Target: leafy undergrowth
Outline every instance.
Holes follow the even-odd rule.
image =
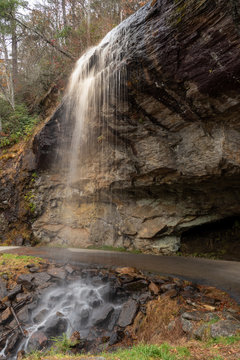
[[[40,120],[37,115],[30,115],[27,108],[24,104],[17,104],[14,111],[3,99],[0,100],[1,110],[0,114],[4,120],[2,121],[3,125],[2,131],[0,134],[0,148],[8,147],[18,142],[24,138],[30,136],[33,132],[35,126]]]
[[[46,261],[40,258],[35,257],[31,256],[19,255],[4,253],[0,255],[0,276],[6,275],[10,281],[10,282],[15,280],[14,279],[17,273],[17,275],[27,273],[30,271],[27,267],[28,264],[33,264],[36,266],[40,266]]]
[[[61,353],[54,354],[52,349],[49,353],[36,352],[24,358],[27,360],[55,360],[59,359],[64,360],[92,360],[96,359],[107,360],[152,360],[156,359],[163,360],[234,360],[240,360],[240,336],[227,338],[219,338],[210,342],[212,343],[199,341],[186,341],[180,346],[172,346],[167,343],[164,343],[160,345],[153,345],[149,344],[147,345],[141,344],[125,349],[120,349],[113,353],[104,353],[97,355],[72,355]]]

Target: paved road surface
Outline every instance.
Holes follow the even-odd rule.
[[[211,285],[217,287],[226,291],[240,303],[240,262],[215,260],[185,257],[147,255],[95,250],[76,249],[70,248],[69,249],[40,247],[36,248],[24,247],[0,247],[0,252],[8,252],[26,255],[39,256],[44,258],[51,259],[57,262],[70,263],[74,265],[93,264],[97,264],[107,266],[130,266],[135,267],[140,270],[153,272],[166,275],[170,275],[194,281],[201,284]]]

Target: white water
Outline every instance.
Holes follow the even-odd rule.
[[[125,27],[121,24],[117,28],[113,29],[101,42],[98,46],[90,48],[77,62],[69,81],[64,101],[65,112],[68,135],[70,139],[67,143],[67,148],[60,149],[64,153],[62,157],[62,169],[66,176],[65,192],[60,214],[62,223],[66,226],[64,236],[60,236],[60,241],[71,246],[77,244],[73,233],[78,226],[75,212],[82,195],[89,193],[93,194],[93,198],[97,199],[99,189],[106,188],[121,177],[124,179],[123,167],[120,172],[118,164],[124,159],[125,144],[119,152],[118,149],[119,140],[116,130],[118,126],[119,116],[127,110],[127,83],[126,68],[123,55],[126,44]],[[110,192],[109,201],[111,207],[112,200]]]
[[[75,331],[79,331],[82,339],[91,338],[90,330],[93,328],[96,317],[101,314],[105,305],[110,304],[114,309],[114,311],[120,311],[122,300],[120,299],[116,302],[107,301],[106,298],[109,288],[109,284],[104,284],[102,283],[94,285],[90,282],[81,280],[63,286],[59,286],[49,290],[43,296],[40,303],[31,315],[31,325],[23,328],[27,331],[28,336],[23,340],[16,351],[24,350],[26,353],[36,349],[31,345],[31,338],[39,332],[46,333],[49,341],[53,337],[60,336],[60,333],[66,333],[68,337]],[[48,335],[48,329],[61,318],[66,324],[64,330],[57,334]],[[8,359],[16,360],[16,354],[9,358],[5,353],[8,344],[8,340],[0,355],[2,359]],[[104,329],[110,332],[115,324],[110,322],[108,329]],[[59,325],[54,327],[56,332],[59,326]]]
[[[99,172],[101,172],[101,163],[104,163],[106,168],[106,158],[104,158],[104,143],[107,143],[109,136],[114,137],[116,142],[118,140],[112,131],[117,122],[117,118],[114,112],[123,112],[126,105],[126,69],[122,57],[123,49],[119,47],[116,39],[120,36],[123,42],[125,35],[124,29],[120,26],[111,31],[101,42],[99,45],[88,50],[77,62],[74,70],[71,76],[65,98],[66,109],[66,118],[73,122],[73,126],[70,150],[68,153],[68,167],[69,165],[67,184],[72,186],[87,175],[82,172],[83,148],[87,156],[92,148],[96,148],[96,143],[100,143],[98,156],[99,166]],[[101,133],[95,134],[96,128],[101,129]],[[110,129],[108,122],[110,116],[112,129]],[[94,136],[90,135],[94,132]]]

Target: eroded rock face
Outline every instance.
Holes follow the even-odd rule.
[[[72,119],[66,119],[64,103],[36,137],[34,143],[34,149],[39,169],[47,169],[36,182],[34,192],[38,218],[33,225],[34,235],[44,242],[64,243],[86,247],[91,244],[118,246],[166,254],[177,252],[180,245],[181,234],[192,227],[240,213],[239,177],[240,173],[240,123],[239,119],[240,103],[240,59],[239,55],[240,37],[240,11],[235,1],[206,0],[199,3],[193,0],[182,2],[158,0],[148,4],[121,25],[113,47],[113,52],[122,51],[124,67],[128,70],[126,83],[122,85],[127,87],[127,96],[122,107],[113,101],[107,110],[103,109],[98,119],[92,119],[89,125],[90,145],[79,160],[81,164],[81,175],[78,182],[66,191],[64,176],[56,165],[59,159],[59,144],[67,149],[71,140]]]

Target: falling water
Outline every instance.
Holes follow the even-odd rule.
[[[60,237],[60,242],[72,247],[81,244],[81,236],[86,239],[86,230],[82,227],[82,233],[77,232],[78,227],[78,219],[73,211],[77,211],[81,197],[90,194],[92,201],[97,203],[100,189],[107,188],[117,180],[124,179],[125,166],[119,170],[118,164],[126,158],[124,144],[119,152],[119,144],[120,140],[118,136],[119,119],[127,110],[127,83],[126,66],[123,55],[127,45],[124,22],[113,30],[101,41],[99,45],[91,48],[77,61],[75,68],[70,78],[63,104],[65,108],[65,124],[67,134],[63,134],[65,147],[61,146],[62,160],[62,168],[66,176],[65,199],[62,204],[60,217],[62,222],[65,226],[64,235]],[[114,207],[109,191],[108,205]],[[90,240],[86,240],[88,245]]]
[[[84,178],[82,162],[84,162],[83,155],[84,151],[88,154],[92,147],[96,147],[96,142],[101,144],[111,136],[117,140],[114,130],[117,121],[116,112],[124,111],[126,96],[126,70],[122,54],[122,49],[119,49],[116,37],[124,38],[124,28],[119,27],[108,34],[99,45],[88,50],[78,61],[70,79],[65,99],[66,109],[66,118],[71,120],[73,124],[70,150],[68,153],[68,185],[72,186],[80,180]],[[98,133],[96,138],[91,137],[97,127],[102,130],[102,133]],[[101,170],[101,162],[106,162],[102,155],[98,153],[99,163],[99,167]],[[109,126],[108,121],[111,116],[111,129]],[[99,151],[103,152],[103,147],[99,146]]]

